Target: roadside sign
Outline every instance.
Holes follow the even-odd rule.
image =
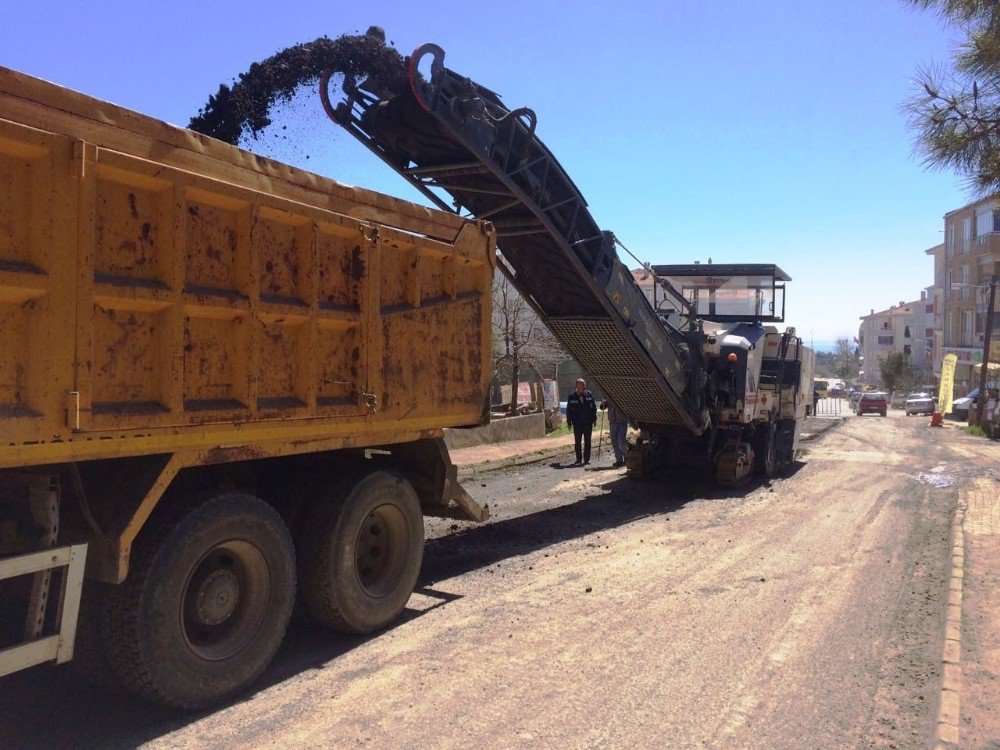
[[[942,414],[950,414],[952,410],[954,379],[955,370],[958,358],[956,354],[950,353],[943,358],[941,372],[938,402],[938,411]]]

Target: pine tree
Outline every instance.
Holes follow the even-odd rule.
[[[919,92],[905,106],[917,138],[917,148],[929,166],[953,169],[966,176],[975,192],[985,195],[1000,191],[1000,3],[995,0],[906,0],[912,5],[937,11],[946,22],[958,28],[965,37],[954,56],[952,70],[924,69],[918,73]]]

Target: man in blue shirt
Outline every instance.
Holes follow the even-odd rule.
[[[567,403],[567,421],[574,431],[576,461],[574,465],[590,464],[592,430],[597,418],[597,405],[593,395],[586,387],[585,379],[577,379],[575,391],[568,396]],[[581,441],[583,445],[581,451]]]

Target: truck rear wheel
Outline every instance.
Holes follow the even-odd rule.
[[[130,574],[126,582],[110,591],[103,619],[104,642],[111,666],[127,688],[142,697],[171,707],[195,709],[219,702],[249,685],[264,671],[282,642],[295,599],[295,559],[292,541],[282,518],[265,502],[248,494],[228,493],[151,519],[133,550]]]
[[[423,550],[423,520],[419,501],[413,488],[405,478],[390,471],[377,471],[358,480],[342,498],[335,489],[312,505],[308,514],[300,547],[302,597],[309,614],[321,623],[347,633],[369,633],[386,627],[399,616],[411,595],[419,573]]]

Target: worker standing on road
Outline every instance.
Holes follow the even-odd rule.
[[[567,421],[574,431],[576,461],[574,465],[589,464],[591,451],[591,439],[593,427],[597,419],[597,406],[593,394],[587,389],[585,380],[578,378],[574,392],[570,394],[567,400]],[[581,441],[583,446],[581,451]]]
[[[607,409],[610,429],[610,439],[615,457],[614,467],[620,467],[625,465],[625,456],[627,449],[627,438],[628,420],[624,413],[610,399],[606,399],[601,405],[601,409]]]

